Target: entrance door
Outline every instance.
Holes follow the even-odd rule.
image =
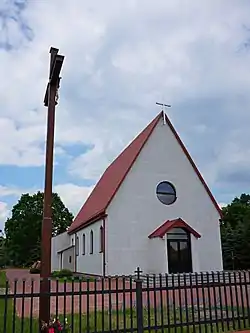
[[[192,264],[191,249],[190,234],[185,230],[181,228],[173,228],[167,235],[168,258],[168,263],[169,273],[185,273],[192,272]]]

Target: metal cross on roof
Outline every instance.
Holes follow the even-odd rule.
[[[164,107],[170,107],[172,106],[168,104],[160,103],[156,102],[156,104],[161,106]]]
[[[172,106],[168,104],[160,103],[156,102],[156,104],[162,107],[162,111],[164,111],[164,107],[165,108],[168,107],[169,108]],[[164,112],[163,113],[163,124],[166,124],[166,120],[165,117],[166,117]]]

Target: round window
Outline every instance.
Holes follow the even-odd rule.
[[[157,185],[156,192],[157,197],[161,203],[166,204],[164,205],[169,205],[173,204],[176,200],[177,199],[176,195],[176,191],[175,188],[170,182],[166,181],[162,181]]]

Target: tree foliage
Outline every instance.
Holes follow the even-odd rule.
[[[0,231],[0,269],[6,266],[7,262],[7,257],[6,244],[5,239],[2,233]]]
[[[42,192],[38,192],[32,195],[28,194],[23,194],[16,205],[13,207],[11,217],[7,219],[5,224],[6,246],[12,265],[19,266],[25,266],[29,265],[35,261],[40,259],[41,245],[41,231],[43,215],[43,203],[44,195]],[[52,227],[52,235],[55,236],[67,230],[72,221],[73,216],[65,206],[57,193],[53,193],[52,202],[52,218],[53,222]]]
[[[242,194],[239,198],[237,196],[232,202],[232,203],[222,209],[223,213],[223,218],[221,222],[221,234],[223,254],[223,262],[225,270],[240,269],[250,269],[250,241],[249,243],[250,235],[250,195],[246,194]]]

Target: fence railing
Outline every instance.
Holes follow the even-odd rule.
[[[178,332],[225,332],[250,328],[250,309],[249,305],[250,287],[250,271],[202,273],[171,275],[142,275],[139,269],[136,275],[127,277],[121,276],[98,279],[85,278],[74,281],[50,280],[50,310],[52,321],[57,318],[66,332],[83,333],[81,332],[143,332],[147,331]],[[39,314],[40,279],[36,277],[32,279],[9,281],[5,288],[0,289],[0,332],[9,333],[19,332],[24,333],[39,332],[39,326],[38,318]]]

